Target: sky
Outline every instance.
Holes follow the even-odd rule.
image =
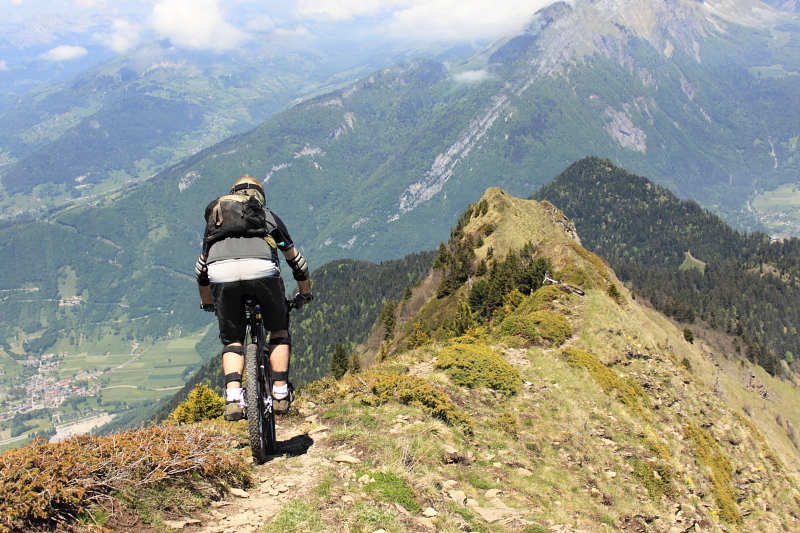
[[[310,38],[330,35],[338,30],[356,31],[363,38],[387,38],[402,41],[434,41],[465,42],[488,41],[523,29],[534,13],[554,0],[385,0],[273,0],[267,3],[247,0],[0,0],[0,23],[23,22],[38,13],[67,15],[82,18],[100,14],[113,22],[108,30],[93,36],[98,42],[121,54],[153,36],[168,39],[179,48],[223,51],[231,49],[260,32],[272,32],[280,36]],[[53,47],[42,58],[63,61],[83,56],[82,47],[53,43]]]

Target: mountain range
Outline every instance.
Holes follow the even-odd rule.
[[[163,360],[181,342],[194,344],[208,332],[209,316],[197,310],[192,268],[199,250],[203,207],[245,172],[264,181],[268,204],[281,216],[313,268],[343,258],[379,262],[438,247],[461,215],[491,185],[525,198],[589,153],[602,156],[716,213],[737,230],[760,227],[746,203],[754,193],[796,180],[796,139],[800,29],[795,16],[754,1],[656,3],[639,1],[557,3],[537,13],[523,34],[511,35],[468,57],[461,51],[404,60],[350,82],[372,63],[354,65],[354,55],[337,56],[307,75],[316,54],[286,54],[280,64],[261,66],[271,73],[265,80],[253,73],[253,62],[279,44],[259,43],[236,53],[187,55],[156,41],[56,87],[46,86],[24,96],[3,115],[0,140],[3,156],[4,205],[52,206],[27,219],[10,217],[0,234],[3,299],[0,326],[4,364],[23,375],[17,361],[49,353],[83,357],[86,371],[103,372],[89,361],[127,356],[147,347]],[[191,346],[160,372],[171,380],[166,387],[143,374],[126,398],[119,389],[104,396],[117,407],[167,395],[161,389],[181,386],[186,367],[203,363]],[[321,86],[337,89],[286,107],[312,79]],[[326,347],[316,346],[314,374],[325,373]],[[288,71],[297,75],[278,87],[273,82]],[[768,345],[777,361],[785,356]]]
[[[209,531],[241,530],[280,531],[495,531],[499,533],[674,532],[796,531],[798,527],[798,380],[777,379],[717,343],[724,338],[691,337],[628,290],[600,258],[582,247],[575,226],[550,203],[517,198],[491,187],[462,213],[446,244],[439,249],[432,273],[412,289],[406,303],[385,314],[373,336],[384,340],[362,345],[357,353],[365,365],[337,379],[320,380],[302,392],[290,415],[278,419],[278,454],[262,465],[252,464],[243,422],[224,423],[190,396],[183,405],[210,419],[183,424],[157,424],[104,436],[83,436],[52,444],[41,440],[0,456],[0,526],[7,532],[67,528],[75,530],[154,531],[159,527]],[[472,311],[473,294],[483,285],[501,296],[489,317]],[[545,286],[528,278],[542,266],[564,283]],[[470,276],[453,282],[462,267]]]

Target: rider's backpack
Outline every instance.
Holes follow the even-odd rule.
[[[277,227],[274,217],[268,208],[263,207],[256,197],[242,194],[229,194],[220,197],[209,204],[205,210],[205,219],[207,224],[206,239],[206,246],[210,247],[213,243],[228,237],[261,237],[273,240],[267,236]],[[270,243],[273,248],[275,243]]]

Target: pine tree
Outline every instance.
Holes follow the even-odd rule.
[[[175,423],[183,423],[188,424],[204,420],[214,419],[222,415],[225,409],[225,400],[219,396],[204,383],[200,383],[190,392],[186,400],[182,403],[169,415],[168,419]]]
[[[333,354],[331,358],[330,367],[331,373],[336,380],[341,379],[348,370],[349,360],[345,347],[342,343],[336,343],[335,345]]]
[[[379,352],[378,357],[380,361],[384,361],[388,357],[389,341],[385,341],[381,343]]]
[[[356,374],[361,372],[361,363],[359,355],[357,352],[354,352],[350,360],[348,371],[352,374]]]
[[[470,308],[470,306],[466,299],[463,299],[459,301],[455,316],[448,329],[451,335],[454,337],[462,336],[469,330],[477,326],[478,324],[475,315]]]
[[[409,338],[407,344],[407,349],[413,349],[429,343],[431,339],[430,335],[421,321],[416,321],[414,325],[412,333]]]
[[[394,300],[387,300],[385,305],[377,322],[384,325],[386,329],[384,340],[391,340],[394,336],[394,331],[396,324],[396,316],[395,316],[397,304]]]

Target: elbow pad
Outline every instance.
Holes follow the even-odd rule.
[[[298,251],[298,255],[293,259],[287,259],[287,263],[293,271],[293,276],[296,281],[305,281],[309,279],[309,275],[308,266],[306,261],[304,257]]]
[[[208,275],[208,270],[207,266],[206,261],[199,257],[195,266],[195,273],[197,282],[199,286],[210,286],[210,281]]]

